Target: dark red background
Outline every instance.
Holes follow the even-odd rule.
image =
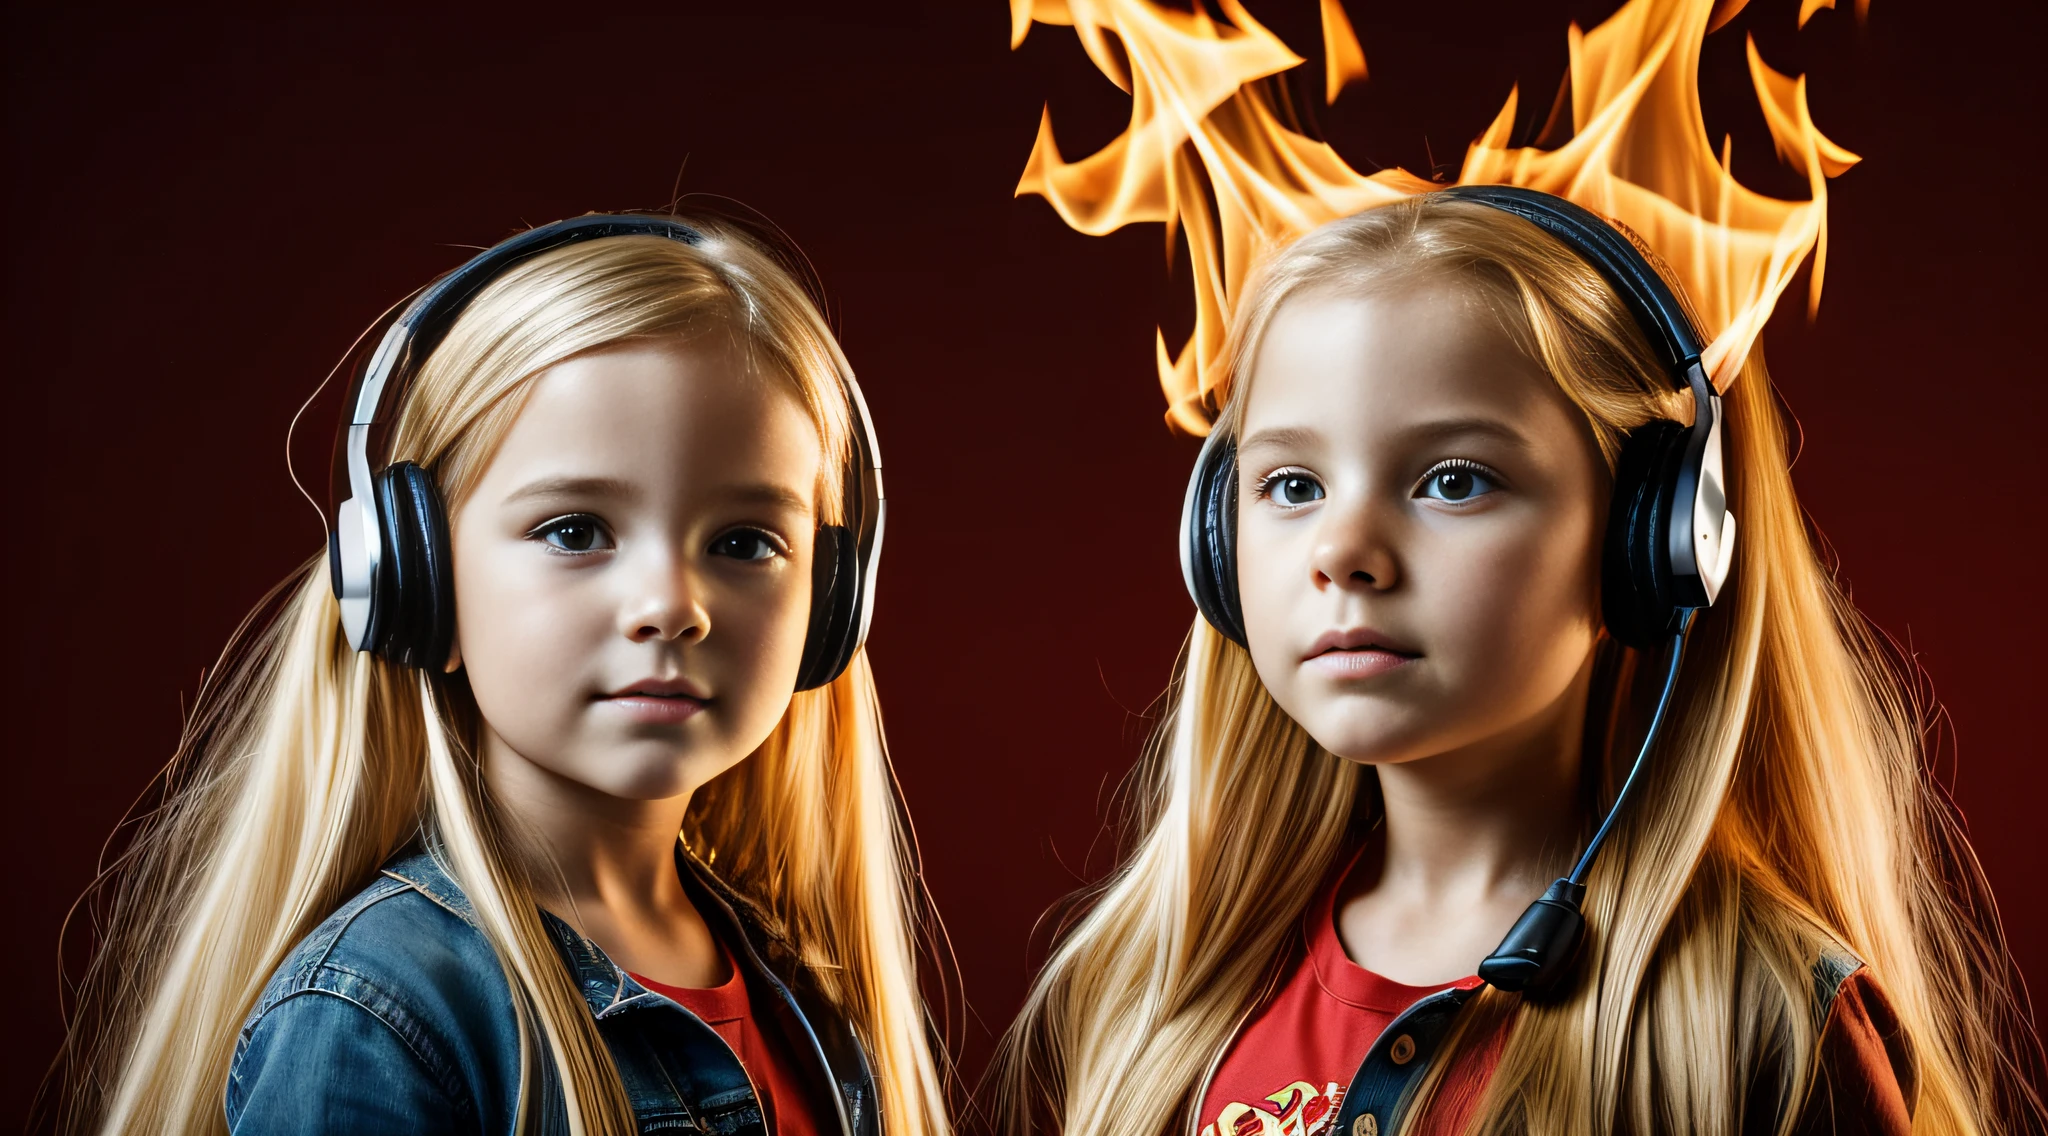
[[[589,210],[660,206],[681,189],[729,196],[777,220],[814,260],[881,426],[893,508],[874,651],[898,766],[973,1014],[952,1032],[971,1074],[1022,995],[1033,923],[1050,902],[1110,861],[1101,822],[1190,617],[1171,544],[1191,441],[1167,434],[1152,369],[1152,326],[1185,327],[1183,285],[1166,277],[1156,225],[1095,240],[1068,231],[1041,201],[1010,199],[1047,98],[1071,158],[1115,135],[1129,104],[1091,69],[1068,30],[1041,26],[1012,54],[1001,0],[892,5],[673,5],[629,9],[510,3],[292,6],[296,11],[42,5],[8,14],[7,540],[7,973],[0,1115],[18,1115],[58,1040],[57,927],[109,831],[173,746],[182,703],[242,612],[322,541],[319,521],[285,475],[286,423],[354,334],[394,298],[515,228]],[[1859,603],[1917,655],[1954,725],[1950,779],[1997,892],[2024,972],[2046,979],[2039,688],[2042,425],[2039,14],[2026,0],[1943,8],[1879,0],[1867,26],[1829,11],[1795,34],[1790,0],[1760,0],[1707,48],[1708,126],[1737,134],[1736,169],[1761,189],[1798,195],[1774,165],[1742,68],[1740,35],[1751,27],[1779,70],[1810,72],[1816,120],[1866,162],[1833,184],[1833,252],[1820,322],[1808,326],[1798,285],[1766,338],[1776,374],[1806,429],[1797,480]],[[1452,168],[1518,78],[1540,112],[1563,72],[1566,22],[1597,23],[1613,0],[1502,0],[1482,19],[1463,5],[1351,4],[1374,78],[1317,117],[1352,163]],[[1311,0],[1257,0],[1254,11],[1307,53],[1317,45]],[[313,416],[310,455],[325,450],[332,406]]]

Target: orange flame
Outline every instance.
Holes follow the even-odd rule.
[[[1179,352],[1170,352],[1161,331],[1156,351],[1171,424],[1204,435],[1224,381],[1221,356],[1231,303],[1258,257],[1326,221],[1440,186],[1398,169],[1361,176],[1324,143],[1293,129],[1276,110],[1267,79],[1305,62],[1233,0],[1216,0],[1222,19],[1163,7],[1152,0],[1012,0],[1012,45],[1021,43],[1032,22],[1073,26],[1095,66],[1132,96],[1132,120],[1123,134],[1096,153],[1070,163],[1059,154],[1048,108],[1016,193],[1042,195],[1072,228],[1096,236],[1136,222],[1158,221],[1186,233],[1196,293],[1195,330]],[[1825,264],[1827,180],[1860,160],[1819,133],[1809,113],[1804,79],[1773,71],[1748,42],[1750,76],[1780,159],[1808,179],[1810,200],[1784,201],[1743,188],[1729,171],[1727,142],[1717,158],[1707,138],[1698,95],[1699,50],[1706,34],[1740,10],[1741,0],[1633,0],[1591,32],[1569,27],[1573,139],[1558,149],[1510,148],[1518,91],[1469,150],[1457,182],[1510,184],[1552,192],[1628,226],[1670,265],[1711,339],[1702,361],[1716,385],[1725,390],[1799,266],[1812,254],[1811,306],[1817,310]],[[1366,75],[1364,57],[1337,0],[1322,0],[1327,97]],[[1831,0],[1802,0],[1801,25]]]

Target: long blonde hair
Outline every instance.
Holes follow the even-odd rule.
[[[1575,981],[1554,1002],[1485,992],[1467,1009],[1454,1047],[1498,1028],[1512,1031],[1477,1115],[1482,1132],[1735,1132],[1755,1104],[1791,1124],[1811,1082],[1820,1024],[1811,1017],[1814,959],[1832,943],[1864,959],[1896,1009],[1918,1065],[1916,1131],[2000,1133],[2041,1114],[2026,1055],[2039,1049],[2015,998],[2011,968],[1980,871],[1922,762],[1920,706],[1880,637],[1851,606],[1817,555],[1792,489],[1783,421],[1758,354],[1726,395],[1730,496],[1742,530],[1730,583],[1692,633],[1672,719],[1649,762],[1643,794],[1623,817],[1590,878],[1587,939]],[[1159,1136],[1191,1122],[1201,1081],[1277,975],[1302,910],[1378,806],[1376,775],[1319,747],[1266,693],[1247,653],[1198,618],[1177,664],[1161,726],[1135,779],[1135,845],[1058,943],[1005,1041],[996,1076],[1001,1117],[1014,1136],[1048,1125],[1071,1136]],[[1597,271],[1527,222],[1483,206],[1422,196],[1329,223],[1278,252],[1241,297],[1233,331],[1233,389],[1215,428],[1235,430],[1261,339],[1281,304],[1311,289],[1361,291],[1438,273],[1466,284],[1585,414],[1611,470],[1627,430],[1682,411],[1644,334]],[[1636,712],[1635,654],[1602,637],[1596,659],[1585,811],[1613,796]]]
[[[392,852],[421,836],[462,885],[509,980],[526,1056],[521,1116],[538,1118],[533,1071],[551,1059],[574,1133],[621,1134],[636,1130],[620,1078],[583,999],[543,928],[532,867],[492,805],[475,756],[475,710],[463,677],[409,671],[347,647],[323,556],[314,557],[247,621],[200,694],[158,808],[112,871],[112,925],[88,973],[70,1051],[69,1122],[119,1133],[224,1131],[223,1094],[238,1031],[273,969],[319,921],[372,878]],[[695,794],[682,835],[808,964],[824,995],[855,1024],[873,1063],[885,1126],[893,1136],[946,1136],[947,1126],[918,983],[913,938],[920,893],[888,763],[872,676],[863,652],[834,683],[796,695],[771,737],[746,761]],[[829,457],[820,483],[821,521],[840,518],[851,425],[841,381],[851,370],[817,308],[779,261],[732,226],[695,218],[708,239],[696,247],[657,237],[620,237],[560,248],[508,271],[475,298],[422,368],[396,420],[392,453],[432,471],[452,513],[474,488],[540,372],[574,355],[628,339],[725,335],[756,370],[793,384],[808,406]]]

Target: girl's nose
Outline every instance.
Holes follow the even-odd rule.
[[[1355,499],[1348,507],[1324,508],[1310,565],[1318,588],[1365,589],[1383,592],[1395,586],[1400,574],[1398,559],[1390,539],[1395,523],[1385,506],[1367,497]]]
[[[634,642],[701,642],[709,632],[709,615],[702,602],[702,591],[687,568],[670,561],[659,565],[649,565],[628,602],[621,605],[619,616],[619,631]]]

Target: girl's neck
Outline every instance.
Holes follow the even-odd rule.
[[[692,795],[645,801],[621,799],[560,775],[522,757],[485,730],[484,773],[494,804],[505,813],[513,840],[524,848],[539,902],[603,948],[613,961],[628,971],[681,987],[711,987],[729,978],[727,966],[708,927],[683,888],[675,862],[677,838]]]
[[[610,902],[650,896],[678,887],[672,856],[690,795],[651,801],[625,800],[589,787],[520,757],[492,737],[485,740],[484,774],[494,802],[507,816],[515,838],[536,861],[534,877],[543,899]],[[548,893],[564,888],[568,894],[557,898]]]
[[[1579,786],[1589,666],[1556,703],[1515,731],[1451,752],[1377,768],[1383,805],[1382,820],[1338,896],[1339,935],[1353,961],[1395,980],[1423,986],[1472,974],[1530,901],[1569,866],[1581,828]]]

